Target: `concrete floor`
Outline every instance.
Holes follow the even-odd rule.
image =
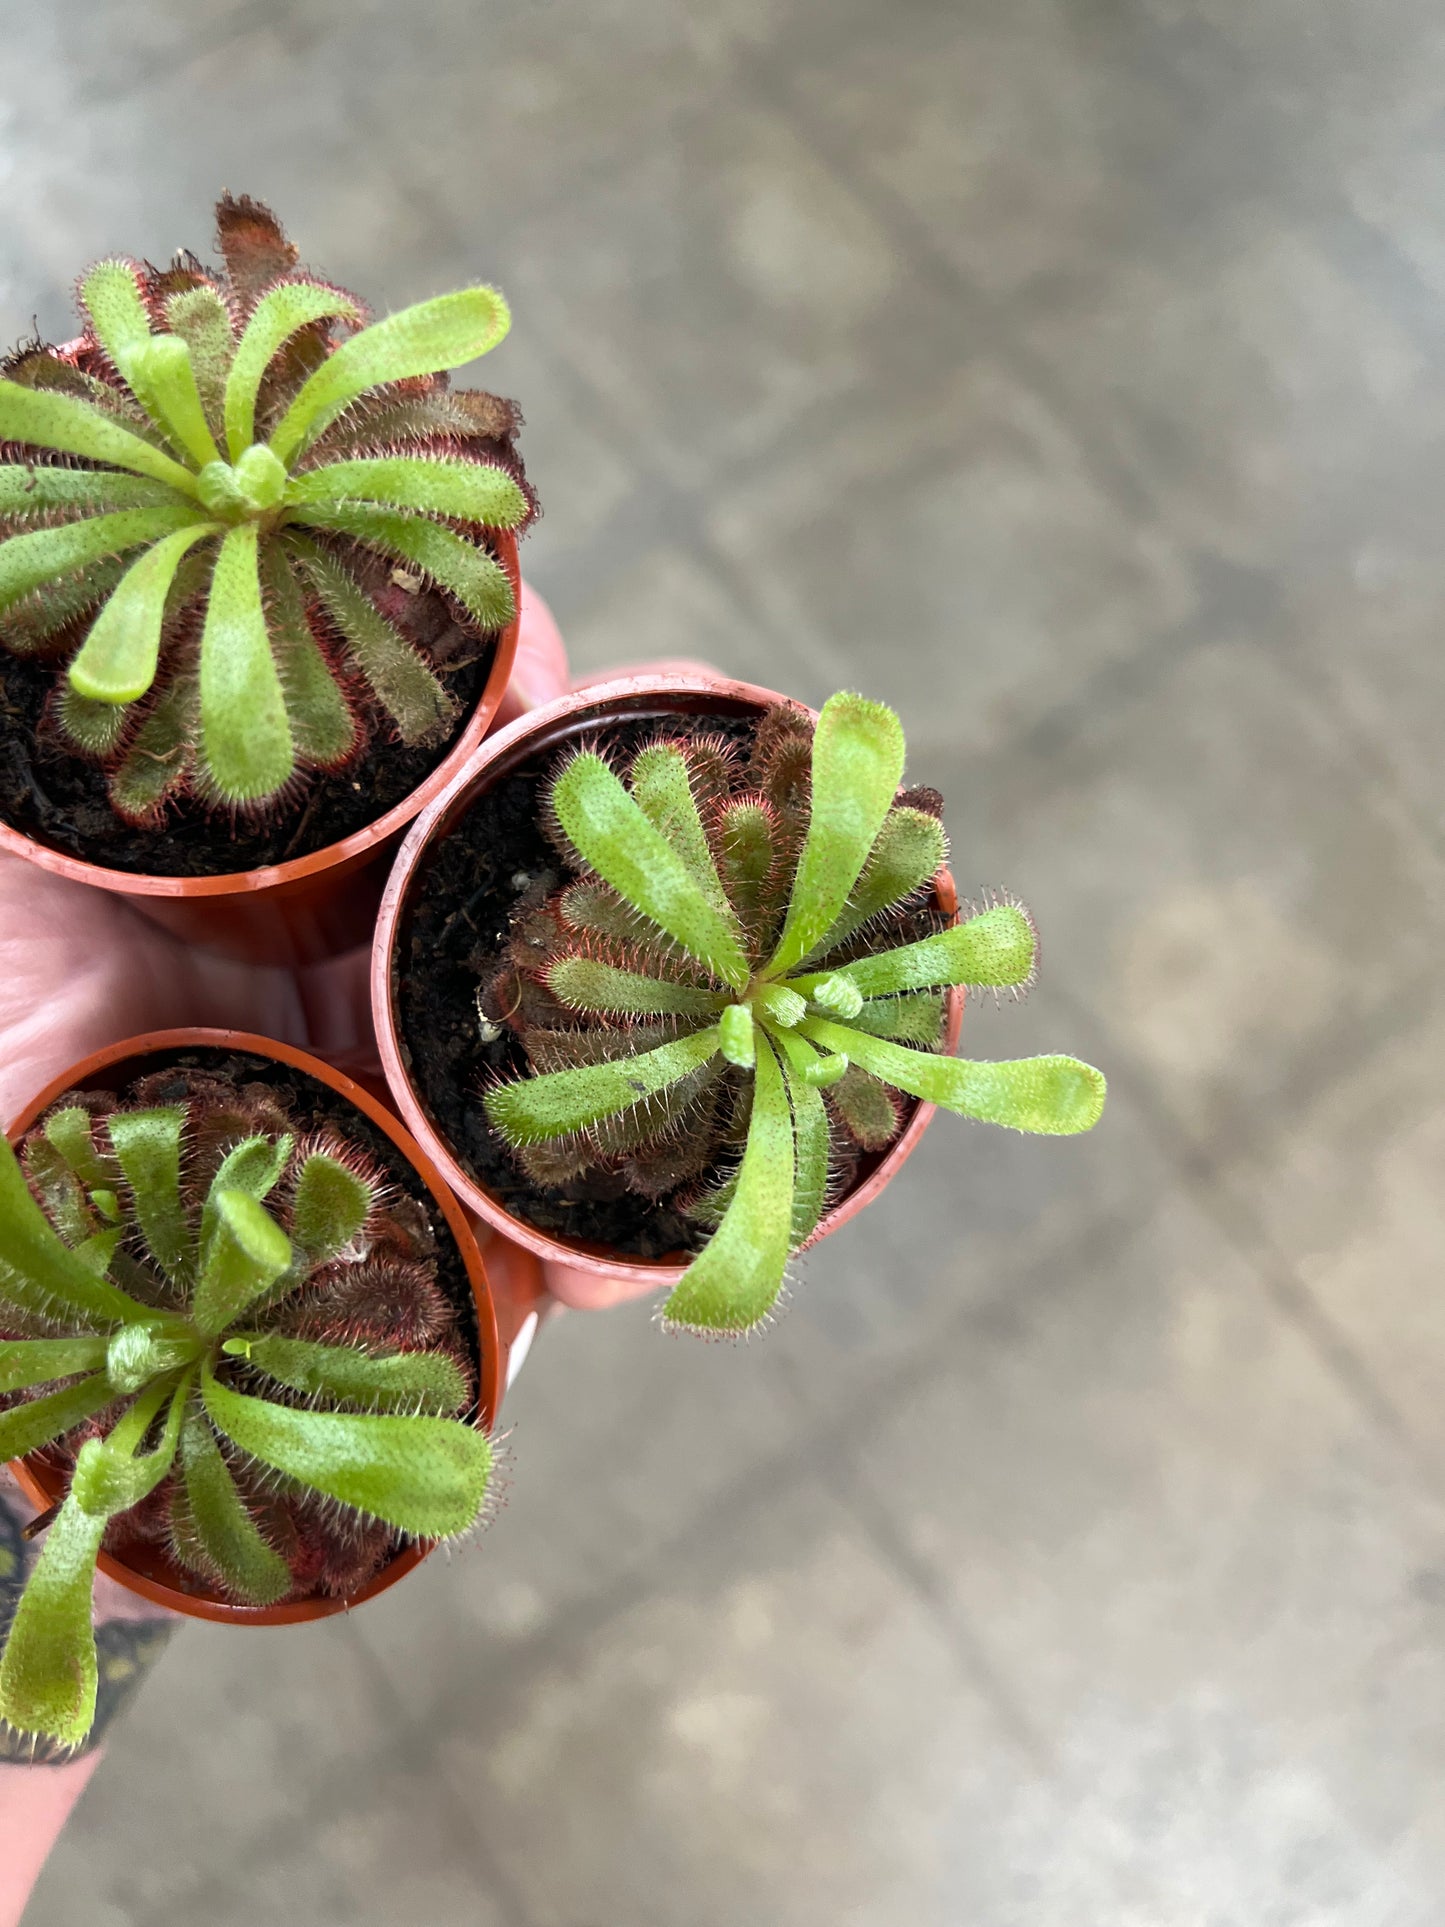
[[[33,1903],[33,1927],[419,1923],[440,1927],[1431,1927],[1445,1916],[1445,995],[1441,745],[1445,738],[1445,18],[1430,0],[133,0],[0,0],[0,334],[66,330],[69,279],[89,256],[206,244],[211,194],[225,184],[275,200],[314,263],[387,305],[483,275],[509,291],[517,325],[485,373],[526,406],[528,459],[548,508],[526,558],[584,668],[684,650],[812,700],[852,684],[901,707],[916,777],[946,790],[961,885],[1010,884],[1039,915],[1044,975],[1027,1007],[974,1013],[974,1055],[1069,1047],[1108,1068],[1112,1107],[1092,1140],[1042,1145],[942,1119],[883,1203],[812,1257],[783,1326],[742,1352],[662,1340],[645,1311],[564,1322],[541,1341],[513,1402],[511,1503],[478,1549],[427,1570],[347,1622],[287,1635],[188,1628],[121,1734]]]

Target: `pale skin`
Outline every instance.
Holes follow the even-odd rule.
[[[90,1051],[145,1030],[186,1025],[235,1027],[298,1045],[336,1062],[363,1062],[373,1051],[364,951],[304,971],[243,965],[188,948],[144,920],[117,897],[59,879],[22,860],[0,856],[0,1119],[12,1119],[42,1086]],[[15,1927],[48,1852],[101,1756],[98,1743],[81,1756],[58,1764],[0,1758],[0,1927]],[[102,1577],[97,1590],[95,1616],[104,1659],[106,1630],[111,1639],[111,1703],[102,1718],[109,1719],[155,1660],[175,1622]],[[524,587],[517,662],[500,722],[560,696],[570,685],[565,647],[546,603]],[[647,1293],[650,1287],[546,1265],[547,1286],[560,1302],[579,1309],[601,1309]],[[8,1475],[0,1471],[0,1582],[18,1586],[17,1563],[36,1553],[18,1537],[32,1510]],[[671,659],[609,672],[708,673],[706,664]]]

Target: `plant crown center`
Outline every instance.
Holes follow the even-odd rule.
[[[267,445],[254,443],[232,464],[219,459],[203,466],[198,477],[200,498],[204,506],[220,520],[233,524],[270,518],[283,506],[288,479],[286,467]]]

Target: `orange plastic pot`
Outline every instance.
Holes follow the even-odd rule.
[[[253,1053],[304,1073],[348,1101],[394,1144],[410,1164],[456,1244],[466,1270],[476,1310],[480,1350],[478,1427],[493,1428],[508,1377],[508,1348],[540,1295],[539,1269],[507,1254],[507,1263],[488,1271],[463,1212],[431,1161],[388,1108],[351,1079],[304,1051],[245,1032],[195,1028],[150,1032],[121,1042],[80,1060],[38,1094],[9,1129],[15,1144],[61,1094],[74,1088],[120,1091],[177,1050],[213,1049]],[[432,1549],[426,1541],[409,1543],[360,1589],[345,1599],[321,1597],[258,1608],[230,1603],[179,1569],[160,1546],[130,1553],[123,1560],[103,1551],[99,1569],[126,1588],[158,1605],[192,1617],[248,1625],[290,1624],[320,1619],[354,1607],[390,1588],[414,1569]],[[12,1469],[30,1500],[44,1510],[63,1495],[64,1480],[40,1453],[14,1462]],[[501,1272],[505,1296],[500,1306],[492,1282]]]
[[[0,821],[0,848],[55,874],[121,896],[142,914],[184,940],[243,962],[295,966],[317,962],[366,942],[370,937],[389,861],[408,823],[467,767],[491,725],[509,684],[519,636],[519,614],[498,636],[487,680],[469,720],[442,762],[417,788],[373,823],[320,850],[277,864],[229,874],[190,877],[133,874],[68,856]],[[520,579],[515,536],[497,532],[497,556],[509,579],[520,612]]]
[[[401,848],[382,899],[372,958],[372,1002],[379,1052],[391,1094],[404,1120],[470,1211],[534,1255],[595,1275],[663,1288],[677,1282],[690,1260],[685,1252],[653,1260],[620,1255],[594,1241],[556,1236],[519,1219],[473,1172],[461,1164],[415,1084],[399,1017],[402,985],[399,950],[430,846],[448,835],[484,792],[524,763],[611,723],[700,715],[757,716],[787,699],[761,687],[726,678],[638,676],[587,687],[526,715],[488,741],[475,765],[416,819]],[[886,1152],[864,1163],[853,1186],[824,1216],[808,1244],[830,1235],[872,1202],[902,1169],[932,1119],[934,1106],[913,1102],[901,1135]],[[932,885],[939,910],[956,920],[959,900],[951,874],[943,868]],[[958,1047],[964,993],[954,990],[949,997],[946,1049]]]

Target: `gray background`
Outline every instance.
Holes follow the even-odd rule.
[[[70,278],[90,256],[208,245],[210,198],[224,184],[274,199],[312,263],[387,306],[481,275],[509,291],[517,325],[485,376],[525,404],[528,458],[548,510],[525,556],[583,667],[684,650],[812,700],[850,683],[901,707],[916,776],[946,789],[960,884],[1017,888],[1042,924],[1044,974],[1027,1006],[971,1014],[975,1055],[1070,1047],[1109,1069],[1111,1109],[1092,1140],[1041,1145],[942,1119],[883,1203],[808,1260],[781,1328],[741,1351],[663,1340],[646,1311],[566,1321],[540,1343],[513,1402],[511,1502],[485,1540],[345,1621],[286,1635],[188,1627],[139,1703],[40,1885],[33,1927],[423,1922],[432,1927],[1169,1927],[1437,1923],[1445,1906],[1445,1416],[1442,925],[1445,31],[1437,0],[309,0],[0,0],[0,325],[65,332]]]

